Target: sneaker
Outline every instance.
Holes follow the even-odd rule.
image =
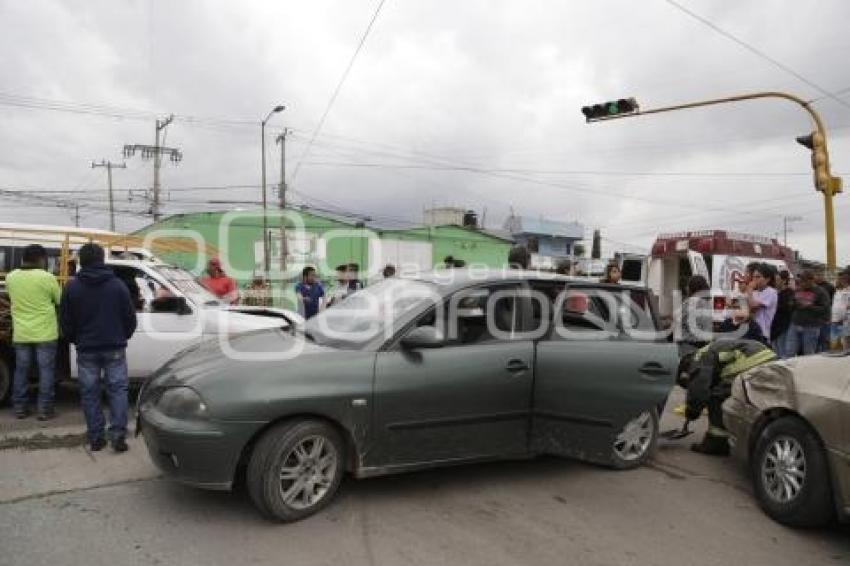
[[[102,450],[106,445],[106,441],[101,438],[90,442],[90,451],[95,452]]]
[[[40,411],[37,416],[37,420],[40,421],[47,421],[52,419],[56,416],[54,411],[52,410],[48,410],[50,411]]]
[[[15,412],[15,417],[18,419],[24,419],[31,415],[29,409],[25,408],[18,408],[20,409],[15,409],[14,414]]]
[[[128,446],[125,439],[124,437],[113,440],[112,445],[113,450],[119,453],[128,451]]]

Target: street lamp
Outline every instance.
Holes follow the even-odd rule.
[[[269,121],[273,114],[281,112],[286,109],[284,105],[278,105],[273,108],[261,122],[261,149],[262,157],[261,161],[262,173],[262,177],[261,181],[262,189],[263,223],[263,257],[264,273],[266,281],[268,281],[270,268],[268,238],[267,215],[266,163],[265,144],[265,125]]]

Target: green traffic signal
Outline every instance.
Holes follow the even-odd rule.
[[[638,112],[639,108],[638,104],[634,98],[628,98],[585,106],[580,109],[588,122],[628,114],[632,114]]]

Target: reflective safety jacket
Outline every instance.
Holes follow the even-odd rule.
[[[732,382],[736,376],[757,366],[777,359],[776,353],[763,343],[754,340],[740,339],[722,339],[710,343],[695,352],[690,366],[687,399],[687,412],[689,416],[699,415],[711,397],[724,399],[729,396]]]

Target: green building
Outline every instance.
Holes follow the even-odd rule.
[[[379,279],[383,266],[393,264],[401,274],[441,266],[448,255],[471,266],[503,267],[513,242],[510,236],[456,225],[421,226],[405,229],[389,228],[326,214],[289,209],[285,211],[269,211],[266,217],[269,277],[279,305],[292,307],[294,283],[299,280],[302,268],[308,265],[316,267],[320,278],[326,283],[333,284],[335,267],[342,264],[355,263],[361,267],[361,279],[368,281]],[[192,238],[217,248],[226,271],[243,287],[265,273],[262,210],[191,213],[174,215],[138,231],[137,235],[154,239],[158,236]],[[208,258],[200,254],[172,253],[162,258],[200,275]]]

